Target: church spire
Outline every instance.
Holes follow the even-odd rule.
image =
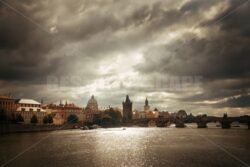
[[[150,110],[149,102],[148,101],[147,96],[145,100],[144,111],[146,111],[146,112]]]
[[[145,105],[146,106],[148,106],[148,100],[146,96]]]
[[[129,102],[130,102],[129,96],[127,94],[126,96],[126,100],[124,101]]]

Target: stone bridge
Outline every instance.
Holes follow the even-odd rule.
[[[133,122],[135,125],[146,127],[149,126],[166,127],[168,124],[169,122],[170,124],[170,120],[165,118],[142,118],[140,119],[134,119]]]

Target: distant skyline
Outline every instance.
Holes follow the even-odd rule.
[[[9,0],[0,2],[0,95],[11,93],[15,98],[32,98],[38,101],[43,99],[45,103],[57,102],[61,99],[69,100],[80,106],[85,107],[89,98],[94,94],[100,106],[113,106],[122,107],[122,102],[128,94],[133,102],[133,109],[142,110],[146,96],[152,109],[157,108],[165,111],[174,112],[183,109],[194,114],[203,113],[222,116],[226,112],[231,116],[250,114],[250,22],[249,18],[250,12],[250,3],[246,0],[211,0],[207,1],[197,0],[168,0],[164,1],[156,0],[143,0],[139,1],[125,0],[73,0],[69,1],[63,0],[46,1],[42,0],[27,0],[19,1]]]

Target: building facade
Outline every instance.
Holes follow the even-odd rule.
[[[92,122],[90,123],[94,122],[94,120],[100,117],[100,112],[98,108],[98,104],[96,99],[95,98],[93,94],[90,99],[88,101],[86,108],[85,107],[86,122]]]
[[[16,107],[16,102],[15,104],[16,100],[15,99],[9,96],[0,96],[0,110],[8,112],[15,111]]]
[[[65,102],[65,104],[62,104],[61,101],[59,105],[54,104],[50,104],[46,106],[44,106],[44,108],[48,114],[52,114],[53,118],[53,123],[56,125],[61,125],[67,122],[70,116],[74,116],[76,118],[76,122],[84,122],[85,120],[85,118],[84,109],[75,105],[74,103],[69,103]]]
[[[144,111],[137,111],[133,112],[133,119],[149,119],[158,118],[159,114],[159,112],[157,108],[155,108],[153,112],[152,110],[151,112],[148,99],[146,97],[144,107]]]
[[[43,120],[46,115],[47,117],[47,114],[45,110],[41,108],[41,103],[38,102],[32,99],[17,99],[16,102],[16,109],[14,113],[16,115],[20,114],[23,117],[24,121],[23,123],[28,124],[32,123],[31,122],[31,118],[35,115],[36,116],[38,121],[37,124],[43,124]]]
[[[157,116],[165,119],[170,119],[170,115],[168,111],[161,111],[163,112],[159,112],[159,116]]]
[[[17,101],[16,99],[17,107],[16,111],[29,111],[33,112],[31,111],[37,112],[44,111],[41,107],[41,103],[38,102],[32,99],[18,99]]]
[[[121,103],[123,104],[123,118],[127,120],[133,119],[132,118],[132,102],[130,100],[128,95],[127,94],[125,102]]]

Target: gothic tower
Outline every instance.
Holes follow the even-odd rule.
[[[127,94],[125,102],[123,102],[123,118],[127,120],[133,119],[132,118],[132,102],[130,100],[128,95]]]
[[[146,97],[144,108],[144,112],[145,110],[146,112],[150,110],[150,106],[148,105],[148,101]]]

